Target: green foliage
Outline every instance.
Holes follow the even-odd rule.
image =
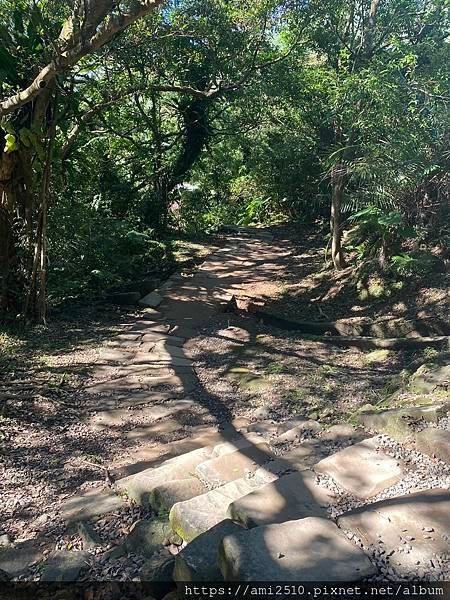
[[[431,253],[424,251],[418,251],[420,252],[408,253],[404,252],[400,254],[392,256],[391,261],[391,267],[394,273],[404,276],[421,276],[445,269],[444,265],[441,265],[441,261]]]
[[[349,236],[349,240],[363,240],[357,245],[353,244],[350,247],[356,251],[359,258],[361,259],[381,252],[385,253],[403,241],[409,239],[416,237],[416,233],[414,229],[405,225],[403,215],[397,210],[386,212],[378,206],[371,205],[357,212],[348,219],[357,224]],[[397,263],[393,259],[393,265]]]
[[[339,0],[313,0],[299,4],[278,0],[168,0],[163,9],[138,22],[115,38],[107,50],[86,57],[57,81],[57,123],[49,207],[49,283],[52,299],[105,288],[161,267],[172,260],[169,241],[174,231],[196,236],[213,233],[225,224],[252,225],[276,224],[284,220],[313,223],[328,219],[333,173],[342,174],[342,227],[353,227],[345,241],[357,261],[367,261],[374,272],[378,262],[400,276],[422,275],[439,267],[435,259],[412,252],[411,247],[437,246],[443,253],[449,240],[448,177],[449,168],[448,125],[449,46],[445,36],[448,26],[448,7],[443,1],[389,0],[379,3],[373,25],[369,25],[369,3]],[[54,57],[62,24],[73,8],[73,2],[52,0],[0,0],[0,96],[5,98],[29,85],[40,68]],[[29,104],[0,126],[0,156],[22,152],[21,160],[30,161],[38,182],[49,137],[34,124]],[[380,297],[389,292],[375,278],[359,292],[368,297]],[[17,239],[24,239],[26,207],[18,206]]]

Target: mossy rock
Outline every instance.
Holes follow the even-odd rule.
[[[134,524],[125,540],[124,544],[128,552],[130,552],[151,558],[150,557],[162,547],[163,542],[171,532],[171,528],[166,515],[162,514],[158,516],[150,519],[143,519],[138,521]]]
[[[392,354],[391,350],[385,349],[378,349],[370,352],[364,355],[364,362],[369,365],[374,364],[378,364],[387,362],[391,358]]]
[[[430,393],[439,388],[450,388],[450,365],[446,365],[442,366],[430,363],[426,363],[421,365],[410,378],[409,391],[420,394],[423,393]]]
[[[227,371],[226,376],[229,379],[238,383],[241,388],[246,391],[255,391],[267,387],[270,382],[265,377],[254,372],[249,369],[242,367],[233,367]]]
[[[420,406],[396,408],[382,411],[371,411],[365,410],[360,412],[357,417],[358,423],[363,425],[369,429],[375,431],[385,433],[397,440],[403,440],[411,436],[414,432],[414,421],[423,420],[436,423],[440,417],[445,414],[445,408],[441,405],[433,405],[431,406]]]

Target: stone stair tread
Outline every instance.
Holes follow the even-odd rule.
[[[195,471],[197,476],[208,485],[212,487],[216,487],[239,478],[243,476],[247,473],[251,473],[257,470],[261,466],[269,461],[272,456],[269,447],[263,441],[258,444],[251,444],[231,452],[217,456],[214,456],[217,446],[213,451],[213,457],[203,462],[196,467]]]
[[[219,565],[225,580],[244,581],[356,581],[375,573],[375,568],[361,550],[351,543],[333,522],[323,518],[309,517],[307,518],[253,528],[225,536],[219,550]]]
[[[228,519],[224,519],[207,531],[201,534],[187,545],[180,553],[176,555],[173,576],[175,582],[197,581],[221,581],[223,578],[218,565],[218,556],[219,548],[224,536],[241,531],[243,528]]]
[[[42,557],[42,548],[39,547],[37,540],[26,540],[22,542],[18,542],[13,545],[4,546],[0,545],[0,570],[7,573],[10,577],[15,577],[26,571],[31,565],[39,561]]]
[[[154,407],[162,405],[169,401],[177,400],[175,399],[176,393],[172,392],[153,392],[150,390],[146,391],[138,391],[132,394],[121,394],[103,398],[100,400],[95,402],[95,410],[99,412],[104,411],[111,411],[117,409],[132,409],[139,406],[152,403]]]
[[[337,522],[342,529],[352,531],[366,546],[382,544],[382,548],[389,556],[389,562],[398,575],[404,575],[422,569],[424,574],[429,575],[432,571],[430,560],[437,564],[434,554],[448,556],[450,549],[450,491],[446,489],[428,489],[403,496],[391,498],[371,504],[341,515]],[[407,552],[401,550],[408,542]]]
[[[154,321],[150,319],[138,319],[131,324],[129,332],[135,333],[133,332],[147,333],[152,332],[168,333],[170,329],[170,325],[164,322]]]
[[[181,536],[185,541],[189,542],[221,521],[227,518],[227,511],[230,504],[236,499],[249,493],[258,487],[273,479],[274,475],[267,475],[265,479],[255,478],[243,478],[237,479],[204,494],[183,502],[175,503],[170,512],[169,517],[173,530]]]
[[[78,580],[81,572],[89,568],[89,561],[91,556],[88,552],[80,551],[74,551],[61,550],[53,552],[41,566],[41,582],[73,582]]]
[[[136,501],[140,504],[145,504],[149,502],[151,492],[159,486],[176,479],[190,479],[193,475],[196,466],[211,456],[211,448],[203,447],[169,459],[156,468],[150,468],[133,475],[121,479],[116,482],[116,488],[120,490]]]
[[[345,448],[320,461],[314,467],[317,472],[329,475],[338,485],[358,498],[367,499],[376,495],[383,490],[393,485],[399,481],[402,475],[402,467],[399,461],[377,450],[377,437],[362,441]]]
[[[335,500],[335,496],[331,491],[317,484],[315,474],[310,471],[303,471],[283,475],[274,481],[268,483],[233,501],[228,507],[227,516],[248,528],[304,518],[310,516],[327,517],[327,507]]]
[[[322,433],[321,438],[323,440],[337,442],[344,442],[351,441],[358,442],[368,437],[365,433],[362,428],[356,428],[349,424],[335,424],[330,427]]]
[[[174,504],[199,496],[207,492],[205,485],[197,477],[190,477],[188,478],[171,480],[160,484],[153,489],[149,495],[149,505],[157,512],[169,512]]]

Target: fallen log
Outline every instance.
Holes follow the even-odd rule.
[[[362,350],[379,349],[394,349],[415,350],[430,347],[440,350],[450,350],[450,336],[426,337],[414,337],[386,338],[366,337],[362,336],[358,337],[342,336],[308,336],[308,338],[318,342],[334,344],[338,346],[351,347],[357,348]]]
[[[429,347],[440,349],[450,349],[450,336],[446,335],[433,336],[397,337],[379,337],[364,335],[362,326],[350,324],[326,321],[322,322],[293,321],[259,310],[253,310],[253,315],[262,320],[264,324],[288,331],[296,331],[315,341],[327,343],[345,347],[355,347],[363,350],[370,349],[418,349]]]

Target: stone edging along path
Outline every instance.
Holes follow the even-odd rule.
[[[214,415],[228,425],[203,429],[188,441],[175,442],[171,447],[172,457],[150,468],[138,464],[112,488],[72,497],[60,509],[68,523],[87,522],[120,509],[123,495],[152,510],[152,515],[136,522],[111,560],[129,552],[145,557],[140,579],[166,582],[169,590],[177,581],[238,580],[341,580],[417,578],[450,579],[450,436],[445,405],[434,410],[416,409],[415,419],[424,423],[423,437],[419,453],[402,443],[409,431],[399,441],[387,436],[388,427],[379,414],[377,423],[360,420],[366,429],[340,425],[325,431],[317,421],[299,418],[282,423],[267,421],[237,423],[227,419],[226,408]],[[141,301],[145,314],[129,324],[129,329],[102,349],[93,384],[87,389],[99,407],[94,419],[99,427],[109,427],[126,419],[130,409],[146,411],[157,427],[193,410],[211,411],[211,407],[198,401],[195,395],[196,379],[190,356],[190,342],[229,296],[248,293],[245,282],[277,276],[287,252],[272,244],[271,234],[257,232],[250,236],[240,235],[230,238],[227,247],[215,253],[190,278],[173,277]],[[90,562],[87,553],[66,551],[52,554],[40,566],[41,580],[76,580]],[[8,563],[0,556],[0,567],[8,573]],[[129,435],[140,435],[140,429],[135,427]]]

